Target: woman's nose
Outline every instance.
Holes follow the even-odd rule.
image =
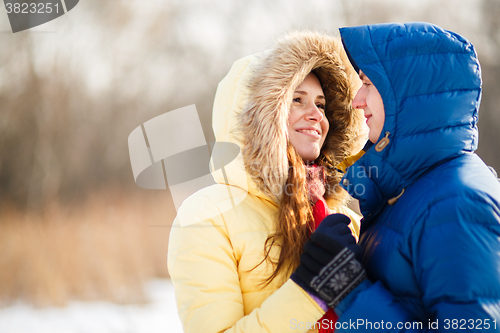
[[[306,119],[312,121],[320,122],[322,121],[324,116],[320,109],[314,104],[312,104],[312,106],[308,108],[306,115]]]

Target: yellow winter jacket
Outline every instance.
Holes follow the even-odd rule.
[[[197,192],[184,201],[179,210],[171,230],[168,253],[168,269],[174,284],[178,310],[185,333],[242,332],[249,333],[270,332],[316,332],[310,328],[325,313],[309,296],[283,273],[266,286],[262,282],[271,275],[273,268],[269,262],[262,263],[266,238],[274,233],[278,208],[279,190],[286,182],[288,163],[286,152],[286,122],[293,92],[313,68],[323,87],[327,100],[327,111],[330,115],[330,130],[321,153],[329,156],[333,165],[359,148],[356,139],[360,130],[360,116],[350,106],[356,84],[355,77],[344,65],[348,63],[337,38],[313,33],[304,32],[287,35],[272,50],[238,60],[218,86],[213,113],[213,127],[217,141],[232,143],[243,149],[230,164],[225,163],[222,168],[213,157],[212,174],[217,184]],[[359,233],[359,217],[345,206],[346,193],[337,186],[340,176],[332,173],[325,197],[332,211],[343,213],[351,217],[353,233]],[[270,256],[277,258],[279,249],[273,248]],[[329,97],[341,102],[328,104]]]

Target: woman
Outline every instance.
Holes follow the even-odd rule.
[[[355,72],[346,68],[349,63],[338,40],[329,36],[305,32],[291,34],[279,41],[271,51],[241,59],[234,64],[229,73],[219,84],[214,104],[213,127],[218,142],[232,142],[243,148],[235,161],[212,173],[218,185],[199,191],[185,201],[179,211],[170,235],[168,264],[170,274],[175,286],[178,309],[185,332],[308,332],[310,327],[325,314],[325,308],[288,277],[298,265],[301,252],[312,230],[328,213],[339,212],[352,216],[351,228],[358,233],[358,221],[356,215],[344,206],[348,197],[338,184],[340,176],[333,167],[353,151],[361,128],[360,116],[350,106],[357,81]]]

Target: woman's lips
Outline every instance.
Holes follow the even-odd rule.
[[[321,138],[321,136],[319,132],[319,130],[311,128],[306,128],[308,129],[297,129],[296,132],[309,136],[313,137],[314,138]]]

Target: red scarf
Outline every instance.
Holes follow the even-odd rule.
[[[313,226],[314,231],[325,217],[330,214],[329,209],[324,198],[325,191],[325,181],[326,183],[325,175],[322,168],[315,164],[310,166],[306,166],[307,183],[309,192],[309,198],[313,205],[313,216],[314,220],[310,222]],[[318,333],[334,333],[335,322],[337,321],[338,317],[330,307],[325,314],[318,322]],[[328,323],[327,326],[323,324]]]

